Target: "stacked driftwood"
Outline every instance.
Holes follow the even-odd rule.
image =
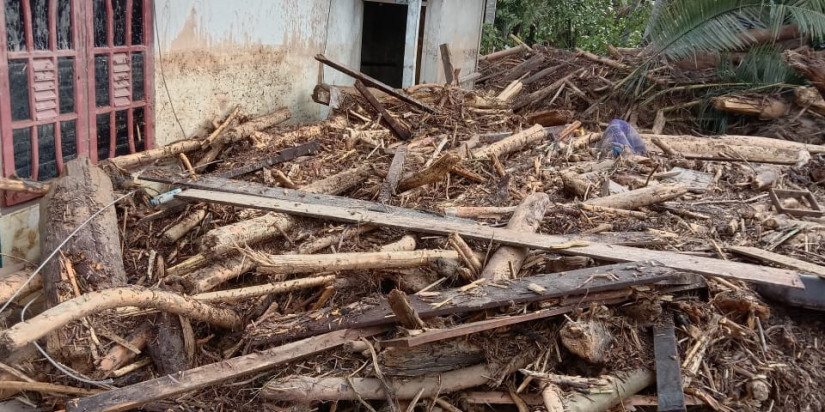
[[[469,91],[458,85],[464,77],[453,70],[449,85],[419,85],[400,92],[319,56],[319,60],[359,79],[354,89],[319,85],[313,98],[334,108],[328,120],[317,124],[284,127],[286,108],[248,119],[236,108],[202,136],[138,154],[112,159],[98,168],[81,159],[69,165],[66,175],[46,188],[12,181],[4,185],[49,193],[43,200],[44,256],[62,246],[22,290],[34,267],[4,278],[1,297],[12,304],[1,314],[8,328],[0,332],[1,394],[25,403],[70,410],[185,409],[220,410],[550,410],[554,411],[653,408],[678,411],[688,405],[717,410],[820,410],[825,407],[821,317],[786,304],[824,310],[820,277],[825,276],[825,220],[815,208],[825,202],[823,146],[750,136],[698,137],[643,133],[649,153],[612,158],[599,151],[599,123],[635,111],[601,102],[612,115],[596,118],[600,90],[627,68],[545,49],[541,64],[522,46],[522,63],[508,64],[513,52],[483,58],[490,86]],[[59,370],[30,344],[39,340],[48,356],[73,370]],[[544,86],[523,84],[543,71]],[[766,301],[756,290],[781,302]]]

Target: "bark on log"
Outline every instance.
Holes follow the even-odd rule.
[[[448,217],[471,218],[500,217],[504,215],[512,214],[516,209],[516,207],[444,207],[444,215]]]
[[[47,194],[51,186],[46,183],[37,182],[33,181],[0,177],[0,190],[20,192],[41,195]]]
[[[677,183],[673,184],[662,184],[634,190],[599,198],[589,199],[583,203],[588,205],[631,210],[659,203],[679,197],[687,193],[688,189],[685,184]]]
[[[55,307],[81,293],[118,287],[126,284],[127,280],[122,258],[120,233],[115,210],[110,206],[84,226],[61,250],[71,268],[63,269],[62,259],[53,259],[44,266],[42,273],[43,289],[47,308]],[[66,163],[64,176],[52,184],[52,189],[40,202],[40,215],[41,250],[48,252],[54,250],[77,228],[95,213],[109,204],[114,198],[112,184],[108,175],[90,162],[88,158],[82,157]],[[47,350],[66,359],[72,358],[82,354],[69,349],[72,338],[65,329],[49,337]],[[80,284],[74,277],[84,280]]]
[[[576,173],[568,171],[563,171],[561,175],[564,188],[566,189],[583,200],[586,199],[587,193],[592,193],[590,189],[591,185],[589,182]]]
[[[207,213],[206,209],[199,209],[186,216],[177,223],[165,231],[162,236],[167,243],[174,243],[195,227],[199,225],[201,221],[205,218]]]
[[[0,332],[0,359],[55,330],[64,326],[73,321],[110,309],[128,306],[135,306],[141,308],[152,308],[180,315],[230,329],[239,329],[242,325],[242,319],[234,311],[215,307],[175,293],[132,286],[128,286],[87,293],[51,308],[33,318]]]
[[[398,183],[397,192],[400,193],[414,188],[433,183],[441,180],[449,173],[451,169],[461,161],[461,157],[454,153],[445,153],[430,166],[422,170],[407,176]]]
[[[774,98],[758,97],[732,96],[723,96],[721,97],[715,97],[711,99],[712,103],[717,110],[730,112],[743,115],[758,116],[760,120],[772,120],[777,119],[786,115],[791,107],[783,101]]]
[[[386,253],[391,252],[412,251],[415,250],[416,244],[416,238],[411,235],[405,235],[397,241],[384,245],[378,251]]]
[[[304,186],[302,190],[313,193],[320,193],[336,195],[346,191],[360,184],[374,174],[370,164],[364,164],[356,168],[345,170],[341,172],[323,179]]]
[[[392,197],[396,192],[403,170],[404,163],[406,158],[407,150],[406,145],[401,145],[396,151],[391,163],[386,177],[380,188],[379,198],[379,202],[386,203],[390,201]]]
[[[272,294],[282,293],[300,290],[320,286],[329,285],[335,281],[335,275],[327,275],[323,276],[319,276],[261,285],[198,294],[191,297],[200,302],[230,302]]]
[[[149,354],[157,371],[161,375],[169,375],[189,369],[190,366],[187,357],[183,335],[183,330],[179,316],[164,312],[156,315],[154,322],[156,327],[148,349]]]
[[[268,382],[260,392],[264,398],[284,401],[335,400],[356,400],[360,398],[369,400],[386,399],[384,384],[379,379],[371,378],[338,378],[334,377],[320,378],[304,376],[290,378]],[[429,398],[441,394],[454,392],[485,384],[490,381],[488,377],[497,374],[485,364],[481,364],[467,368],[451,371],[438,375],[430,375],[389,382],[390,390],[395,399],[403,400],[412,399],[423,389],[421,396]],[[516,366],[505,372],[510,373],[519,367]]]
[[[128,169],[136,167],[140,165],[149,163],[163,158],[176,156],[181,153],[185,153],[195,151],[201,149],[201,140],[189,139],[176,142],[163,147],[111,158],[104,161],[112,164],[120,169]]]
[[[220,145],[230,144],[241,140],[250,136],[253,132],[263,130],[274,126],[287,120],[291,117],[291,113],[288,108],[281,108],[273,112],[250,120],[214,137],[212,140],[204,140],[203,144],[204,148],[207,145],[214,147]]]
[[[774,186],[776,182],[782,178],[783,174],[781,169],[776,166],[764,165],[756,168],[756,175],[751,183],[751,188],[755,190],[766,190]]]
[[[789,141],[766,137],[742,135],[725,135],[708,137],[704,137],[688,135],[665,135],[641,134],[641,136],[650,150],[648,143],[652,137],[658,137],[676,150],[684,155],[693,151],[700,153],[702,152],[701,147],[712,145],[725,145],[733,147],[739,147],[743,146],[769,150],[784,150],[793,152],[797,152],[801,150],[806,150],[813,154],[825,153],[825,146],[821,145],[814,145]]]
[[[392,117],[386,109],[360,80],[356,80],[355,87],[379,115],[400,140],[409,140],[411,137],[410,132],[402,122]]]
[[[517,80],[516,80],[511,83],[495,97],[499,100],[506,102],[510,101],[524,89],[523,83]]]
[[[612,390],[598,393],[584,394],[575,393],[565,399],[565,412],[601,412],[609,410],[620,403],[624,399],[639,392],[652,384],[655,380],[655,376],[650,370],[644,369],[638,369],[626,372],[620,372],[604,377],[612,382],[609,386]]]
[[[484,55],[479,57],[479,63],[484,61],[488,62],[519,54],[529,50],[529,49],[526,45],[520,44],[518,46]]]
[[[548,136],[548,132],[542,126],[537,124],[530,128],[522,131],[500,141],[476,150],[472,153],[474,158],[487,158],[493,155],[500,158],[510,153],[521,150],[525,147],[539,142]]]
[[[569,123],[573,118],[573,112],[569,110],[564,110],[554,109],[552,110],[546,110],[530,114],[531,115],[526,116],[529,123],[535,124],[539,124],[546,127],[559,126]]]
[[[356,225],[346,227],[340,233],[330,234],[301,245],[299,247],[296,252],[287,252],[287,254],[311,254],[316,253],[333,245],[369,232],[377,229],[377,226],[368,224]]]
[[[491,257],[482,271],[480,277],[495,281],[513,278],[518,274],[525,259],[528,249],[519,247],[501,246]],[[550,203],[548,195],[542,193],[534,193],[523,200],[507,224],[507,229],[529,232],[535,232],[538,228]]]
[[[277,213],[267,213],[267,214],[251,219],[213,229],[208,232],[201,237],[201,253],[214,258],[224,254],[233,249],[262,242],[282,234],[291,229],[295,223],[295,219],[288,215]]]
[[[31,270],[25,269],[4,275],[0,275],[0,304],[7,302],[22,286],[28,279],[31,275]],[[18,295],[19,297],[23,297],[32,292],[39,290],[43,285],[42,277],[41,274],[37,274],[24,288]]]
[[[426,266],[443,259],[458,260],[457,252],[450,250],[416,250],[414,251],[386,252],[363,252],[328,254],[298,255],[266,255],[253,257],[257,263],[259,272],[269,274],[284,274],[307,273],[353,270],[404,268]]]

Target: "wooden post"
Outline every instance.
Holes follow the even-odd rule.
[[[442,63],[445,75],[446,80],[446,84],[450,85],[454,83],[454,68],[452,62],[452,58],[449,46],[447,43],[439,45],[441,55]]]
[[[376,112],[380,114],[383,119],[394,133],[402,140],[409,140],[411,136],[409,130],[399,121],[391,116],[383,106],[360,80],[356,80],[354,84],[356,88],[373,108]]]

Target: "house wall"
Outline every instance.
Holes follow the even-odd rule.
[[[453,66],[461,69],[460,75],[470,74],[475,71],[476,67],[486,0],[429,0],[426,10],[423,47],[421,61],[420,83],[444,83],[446,80],[440,55],[439,46],[445,43],[449,44]]]
[[[293,113],[293,122],[318,121],[326,112],[311,100],[311,92],[318,81],[319,63],[312,58],[319,53],[353,67],[359,67],[361,22],[363,6],[361,0],[249,0],[234,2],[222,0],[156,0],[155,104],[156,142],[161,145],[203,132],[214,118],[225,116],[237,104],[246,115],[262,114],[287,105]],[[326,69],[324,73],[325,81],[352,82]]]

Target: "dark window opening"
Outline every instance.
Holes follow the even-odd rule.
[[[138,107],[133,110],[134,137],[135,147],[135,151],[142,151],[146,149],[145,140],[146,129],[145,126],[145,116],[143,107]]]
[[[97,107],[102,107],[109,106],[109,86],[110,88],[109,79],[109,55],[95,55],[95,99]]]
[[[144,65],[143,54],[140,52],[136,52],[131,55],[132,81],[132,101],[141,100],[144,98]]]
[[[143,4],[142,0],[133,0],[132,5],[132,34],[131,45],[138,45],[143,44]]]
[[[31,166],[32,162],[31,128],[25,128],[23,129],[18,129],[13,131],[14,161],[15,173],[17,177],[24,178],[31,178],[32,174]]]
[[[12,121],[26,120],[30,119],[29,85],[28,66],[28,59],[16,59],[8,61],[10,92]]]
[[[58,60],[58,81],[60,114],[73,113],[75,110],[75,105],[74,96],[75,92],[74,87],[74,74],[73,57],[60,57]]]
[[[130,153],[128,130],[127,113],[128,112],[125,110],[115,112],[115,156],[125,155]]]
[[[126,0],[112,0],[112,4],[114,20],[114,27],[113,40],[114,46],[121,46],[126,45]]]
[[[58,0],[57,25],[57,49],[72,49],[72,25],[71,4],[71,0]]]
[[[60,126],[61,132],[61,152],[63,163],[64,163],[77,157],[77,137],[76,120],[62,121]]]
[[[10,51],[22,51],[26,49],[26,46],[22,6],[21,0],[5,0],[5,17],[7,44],[7,49]]]
[[[108,45],[108,25],[106,5],[106,0],[93,0],[93,12],[94,16],[93,20],[94,24],[94,47],[104,47]]]
[[[361,54],[361,71],[366,74],[393,87],[402,87],[403,71],[406,31],[407,5],[403,5],[369,2],[364,2],[363,30]]]
[[[33,35],[34,49],[39,50],[49,50],[49,0],[31,0],[32,28]]]
[[[46,124],[38,126],[38,170],[37,179],[41,181],[47,180],[58,177],[59,174],[56,155],[55,138],[55,124]]]
[[[98,160],[103,160],[109,158],[110,151],[111,129],[110,114],[107,113],[96,115],[97,127],[97,148]]]

